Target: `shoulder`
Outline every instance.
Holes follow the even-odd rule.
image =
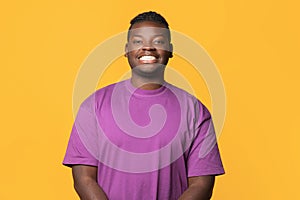
[[[181,101],[188,103],[193,103],[195,105],[202,106],[200,107],[205,107],[205,105],[201,102],[199,98],[198,98],[192,94],[191,94],[185,90],[174,85],[169,83],[166,83],[166,87],[174,93],[180,100]]]
[[[181,106],[186,107],[187,107],[187,111],[192,113],[201,118],[199,119],[206,119],[211,117],[210,111],[208,109],[201,101],[200,99],[183,89],[173,85],[169,83],[166,83],[166,87],[174,93],[179,101],[180,101]]]
[[[83,108],[89,109],[93,108],[97,108],[98,107],[104,103],[104,101],[109,101],[113,92],[114,89],[117,84],[123,84],[124,81],[120,81],[122,82],[113,83],[99,89],[98,89],[93,93],[86,98],[82,103],[80,107]]]

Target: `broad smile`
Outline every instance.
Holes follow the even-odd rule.
[[[141,63],[145,64],[152,63],[156,63],[158,60],[158,58],[152,55],[145,55],[138,57],[138,59]]]

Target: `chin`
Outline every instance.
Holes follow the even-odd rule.
[[[136,66],[133,68],[132,69],[134,73],[145,76],[152,76],[161,75],[159,74],[164,73],[165,65],[157,63],[153,63],[155,64],[144,64]]]

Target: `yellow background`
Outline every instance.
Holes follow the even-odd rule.
[[[79,1],[49,0],[41,1],[34,0],[22,1],[3,1],[0,8],[1,32],[0,42],[1,48],[1,71],[0,80],[1,102],[0,106],[1,126],[0,155],[1,162],[0,171],[0,199],[6,200],[27,199],[59,200],[78,199],[72,187],[71,170],[61,165],[73,121],[72,98],[73,85],[80,66],[91,50],[109,37],[127,29],[131,18],[143,11],[154,10],[164,15],[173,29],[190,36],[203,46],[211,56],[218,67],[223,79],[227,96],[227,114],[224,128],[219,141],[224,164],[227,174],[217,178],[213,200],[247,200],[260,199],[265,200],[300,199],[299,189],[300,169],[299,125],[300,121],[299,72],[300,31],[299,26],[299,4],[296,0],[276,1],[267,0],[263,1],[256,0],[176,1],[167,0],[137,1],[132,0],[124,1]],[[195,86],[204,89],[196,94],[211,108],[209,97],[205,87]],[[184,65],[183,60],[174,58],[171,66]],[[113,76],[98,85],[111,83],[119,77]],[[197,83],[197,76],[189,81]],[[126,63],[123,59],[114,63]]]

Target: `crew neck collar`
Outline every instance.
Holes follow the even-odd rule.
[[[158,89],[149,90],[141,89],[136,87],[132,85],[131,80],[132,79],[129,79],[125,80],[125,83],[126,87],[132,94],[142,96],[155,96],[160,94],[164,92],[166,88],[167,83],[164,81],[161,86],[162,87],[156,88]]]

